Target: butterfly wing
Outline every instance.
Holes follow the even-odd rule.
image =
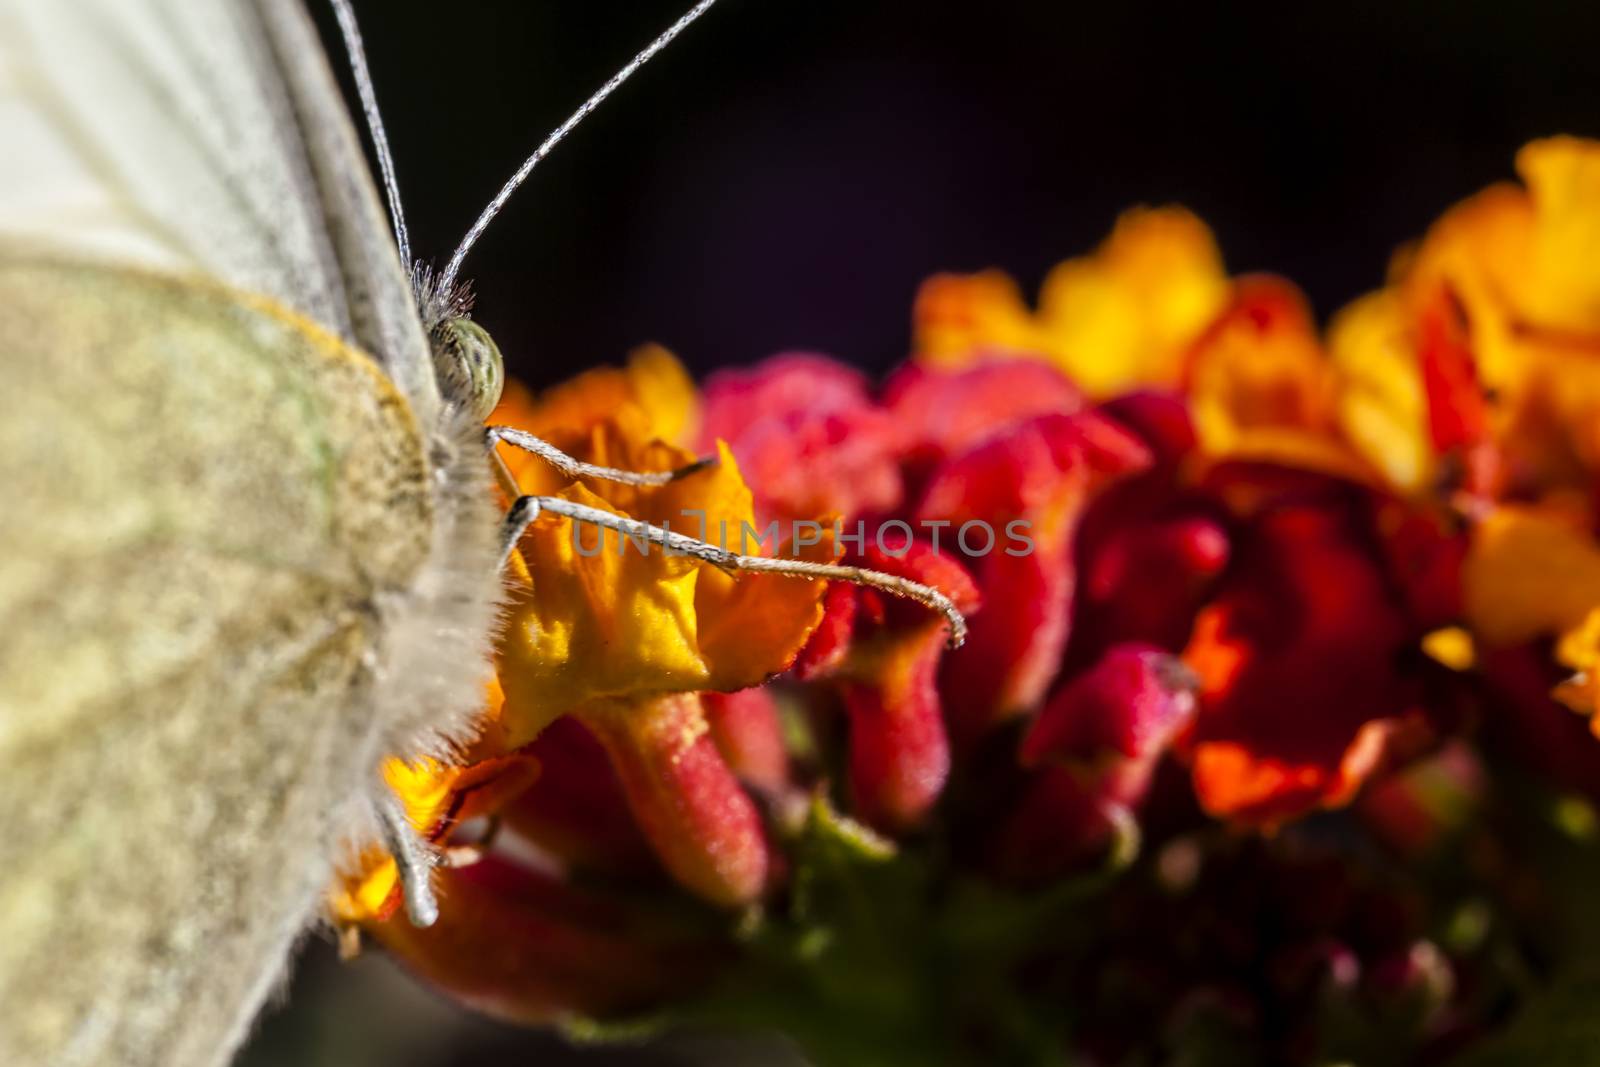
[[[265,299],[139,271],[0,255],[0,354],[8,384],[0,393],[0,601],[0,811],[0,1063],[197,1066],[222,1062],[282,969],[288,948],[308,920],[379,755],[378,707],[394,626],[429,555],[435,515],[425,448],[405,401],[366,356]]]
[[[373,355],[407,397],[422,424],[430,426],[439,402],[428,346],[361,148],[310,20],[299,0],[0,0],[0,139],[6,162],[0,169],[0,238],[130,265],[193,272],[248,292],[269,296]]]
[[[438,738],[442,717],[467,715],[479,695],[494,597],[494,523],[486,485],[434,476],[431,410],[438,404],[424,337],[348,121],[299,0],[0,0],[0,498],[0,871],[0,1063],[203,1067],[225,1061],[282,972],[288,949],[314,915],[340,836],[359,830],[365,787],[396,732]],[[452,525],[450,492],[482,509]],[[483,467],[477,436],[462,432],[459,453]],[[453,527],[474,541],[465,548],[441,539]],[[355,340],[382,368],[338,339]]]

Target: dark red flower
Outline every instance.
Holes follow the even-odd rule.
[[[1211,814],[1270,826],[1319,807],[1342,806],[1377,770],[1422,747],[1432,733],[1418,705],[1421,689],[1402,669],[1405,654],[1420,636],[1366,546],[1366,533],[1353,518],[1331,507],[1291,505],[1266,509],[1248,519],[1237,537],[1234,561],[1216,597],[1200,613],[1184,659],[1200,678],[1201,709],[1190,741],[1197,796]]]

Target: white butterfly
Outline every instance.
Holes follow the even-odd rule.
[[[620,520],[557,500],[520,500],[507,517],[495,511],[482,419],[499,395],[499,352],[458,310],[453,286],[467,249],[530,168],[605,95],[713,2],[702,0],[553,134],[488,208],[437,281],[415,286],[395,182],[347,0],[335,0],[390,197],[392,231],[314,29],[299,0],[0,0],[0,731],[0,1064],[206,1065],[227,1061],[318,908],[334,862],[352,843],[383,835],[406,873],[407,908],[416,922],[431,920],[427,850],[410,834],[375,775],[383,758],[440,752],[469,733],[485,680],[502,563],[519,532],[543,510],[618,526]],[[714,563],[856,579],[856,570],[751,560],[640,524],[620,525]],[[574,474],[662,481],[580,466],[533,439],[502,433]],[[936,592],[887,578],[889,589],[954,613]]]

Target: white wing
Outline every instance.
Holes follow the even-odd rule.
[[[439,402],[428,347],[359,143],[310,20],[298,0],[0,0],[0,239],[137,266],[201,272],[235,287],[269,295],[364,348],[384,365],[427,426]]]

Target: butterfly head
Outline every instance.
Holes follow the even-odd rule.
[[[445,318],[432,330],[431,345],[436,374],[447,395],[471,411],[480,420],[486,419],[499,402],[504,387],[504,368],[500,351],[488,332],[469,318],[458,315]]]

